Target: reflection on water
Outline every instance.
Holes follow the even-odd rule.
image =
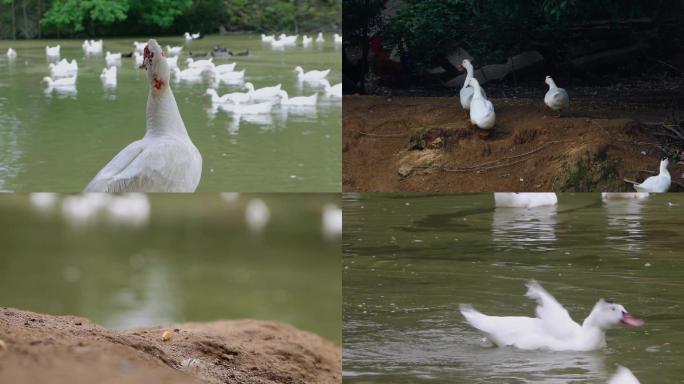
[[[336,341],[341,339],[340,233],[329,235],[321,218],[331,205],[339,207],[338,195],[276,195],[210,194],[190,195],[98,194],[64,195],[42,193],[27,195],[5,194],[0,199],[0,305],[42,312],[85,316],[100,324],[114,328],[124,328],[187,321],[206,321],[220,319],[254,318],[286,322]]]
[[[85,55],[80,40],[32,41],[0,41],[0,51],[5,52],[11,44],[19,54],[16,62],[10,63],[0,54],[0,100],[10,100],[0,107],[0,119],[13,119],[12,125],[0,120],[0,138],[13,135],[13,128],[22,133],[22,138],[14,143],[19,150],[13,152],[20,157],[15,160],[0,157],[0,169],[17,168],[17,172],[7,173],[0,171],[0,188],[23,191],[81,191],[88,182],[118,151],[144,134],[148,86],[145,72],[137,68],[135,58],[125,58],[112,62],[118,69],[115,81],[102,80],[100,76],[107,63],[104,54]],[[204,169],[198,191],[339,191],[341,186],[340,172],[341,156],[341,139],[341,101],[322,98],[316,111],[282,115],[276,107],[269,117],[233,116],[233,112],[212,108],[202,94],[213,81],[211,76],[205,74],[197,78],[173,82],[173,91],[185,124],[194,143],[202,153]],[[238,70],[245,70],[245,81],[220,83],[220,93],[236,91],[248,80],[258,88],[280,84],[292,96],[299,95],[296,75],[292,70],[297,65],[331,67],[330,81],[337,84],[341,79],[340,52],[328,42],[319,49],[295,47],[279,53],[262,47],[258,36],[231,34],[227,36],[209,36],[193,43],[193,51],[208,51],[215,45],[229,46],[236,51],[250,50],[249,56],[213,59],[217,65],[236,62]],[[49,73],[44,46],[61,44],[61,58],[78,62],[77,84],[69,87],[48,87],[40,81]],[[133,37],[105,39],[103,51],[131,52]],[[179,36],[158,39],[162,45],[183,45],[183,38]],[[186,68],[187,51],[178,59],[182,69]],[[304,86],[306,95],[322,90]],[[302,175],[301,179],[290,179],[291,174]]]
[[[637,252],[641,251],[641,244],[644,237],[641,212],[643,206],[646,202],[645,199],[606,199],[603,201],[605,208],[609,233],[605,239],[613,246],[623,250]]]
[[[684,309],[680,303],[684,290],[684,264],[682,210],[684,195],[654,195],[640,201],[602,201],[600,194],[560,194],[558,207],[540,210],[494,209],[492,194],[462,195],[408,195],[344,194],[343,297],[344,383],[606,383],[619,364],[629,367],[642,382],[679,382],[684,354],[684,341],[678,336],[684,324]],[[607,349],[588,353],[528,351],[494,347],[476,330],[467,324],[458,311],[459,304],[471,304],[484,313],[494,315],[533,316],[535,303],[525,297],[524,282],[537,278],[579,322],[585,318],[599,298],[615,300],[646,322],[642,329],[617,328],[606,332]]]
[[[499,207],[495,208],[492,223],[492,240],[494,244],[502,248],[516,248],[534,251],[547,251],[553,249],[553,245],[556,240],[555,227],[557,223],[556,216],[557,210],[557,206],[543,206],[532,208],[503,208]]]

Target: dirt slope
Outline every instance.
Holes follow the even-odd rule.
[[[343,191],[379,192],[402,191],[432,192],[529,191],[627,191],[632,189],[622,178],[640,181],[649,176],[648,170],[657,172],[659,161],[665,154],[657,141],[647,133],[641,123],[631,118],[605,117],[598,110],[575,110],[559,118],[544,110],[543,103],[527,99],[493,99],[497,115],[496,133],[487,139],[480,138],[477,131],[468,126],[457,97],[409,97],[345,96],[343,103]],[[671,162],[669,169],[674,183],[682,181],[684,166]],[[678,190],[680,186],[673,184],[671,191]]]
[[[0,316],[0,383],[171,383],[257,383],[261,384],[282,383],[341,383],[341,348],[317,336],[280,323],[250,320],[191,323],[125,331],[112,331],[94,324],[85,319],[71,316],[52,316],[2,307]],[[168,330],[170,339],[164,341],[162,336]]]

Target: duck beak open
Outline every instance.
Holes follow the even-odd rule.
[[[621,323],[631,327],[639,327],[643,325],[645,321],[636,318],[631,315],[630,313],[624,312],[623,313]]]

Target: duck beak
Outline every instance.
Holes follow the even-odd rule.
[[[624,312],[623,313],[621,323],[631,327],[639,327],[643,325],[645,321],[636,318],[631,315],[630,313]]]

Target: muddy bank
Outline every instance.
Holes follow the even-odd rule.
[[[0,316],[0,383],[51,383],[56,384],[82,382],[113,383],[308,383],[341,383],[341,347],[317,336],[280,323],[252,320],[227,321],[177,324],[166,327],[145,328],[123,331],[112,331],[92,323],[86,319],[72,316],[54,316],[2,307]]]
[[[518,98],[492,98],[497,114],[497,124],[494,135],[486,139],[479,138],[477,130],[469,127],[457,97],[407,97],[345,96],[343,103],[343,190],[369,192],[414,191],[429,192],[537,191],[631,191],[631,185],[624,182],[624,178],[640,181],[657,172],[660,159],[667,154],[673,157],[680,156],[676,145],[665,145],[653,136],[638,116],[649,122],[667,118],[667,111],[617,111],[612,108],[600,109],[601,105],[588,99],[573,100],[572,111],[559,118],[544,110],[541,100]],[[680,190],[684,166],[672,162],[669,168],[673,182],[670,192]]]

